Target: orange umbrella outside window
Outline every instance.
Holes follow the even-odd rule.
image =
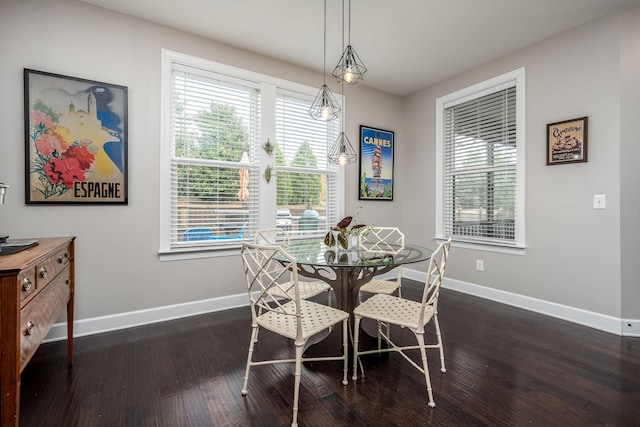
[[[240,188],[238,192],[238,200],[244,202],[249,201],[249,191],[248,187],[249,183],[249,173],[247,168],[239,168],[240,184]],[[249,163],[248,155],[247,152],[243,152],[241,163]]]

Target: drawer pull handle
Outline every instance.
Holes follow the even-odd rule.
[[[70,285],[71,281],[70,277],[69,279],[68,277],[65,281],[66,286],[67,285]]]
[[[40,270],[40,277],[42,278],[46,278],[48,274],[46,268],[44,267],[43,266]]]
[[[31,280],[27,277],[23,279],[22,290],[24,292],[26,292],[30,290],[32,286],[32,284]]]
[[[62,255],[58,257],[57,260],[58,263],[61,264],[64,262],[64,258]]]
[[[36,325],[31,321],[30,320],[27,324],[24,334],[27,336],[32,335],[35,329]]]
[[[65,252],[64,255],[65,258],[69,258],[70,255],[69,252]]]

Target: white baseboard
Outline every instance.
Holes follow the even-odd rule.
[[[74,322],[74,337],[79,337],[101,333],[170,320],[245,306],[249,304],[247,293],[229,296],[162,307],[79,320]],[[67,339],[66,322],[54,324],[44,342],[50,342]]]
[[[622,336],[640,336],[640,320],[626,320],[581,309],[516,294],[445,277],[442,287],[449,289],[536,312]],[[426,281],[426,273],[405,268],[403,272],[403,277],[422,282]]]
[[[524,296],[457,280],[445,278],[443,282],[443,287],[449,289],[536,312],[608,332],[623,336],[640,337],[640,320],[622,319]],[[101,333],[170,320],[245,306],[249,304],[248,296],[244,293],[236,295],[130,312],[79,320],[74,322],[74,338]],[[66,339],[66,322],[54,324],[44,342],[51,342]],[[420,282],[426,281],[426,273],[409,269],[405,267],[403,271],[403,277]],[[394,277],[393,273],[388,273],[382,277]]]
[[[622,335],[632,337],[640,337],[640,320],[622,319]]]

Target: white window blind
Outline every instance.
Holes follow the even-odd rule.
[[[443,140],[443,195],[444,235],[467,241],[480,241],[486,243],[512,245],[516,244],[517,204],[519,200],[517,176],[518,170],[516,88],[515,82],[511,86],[450,106],[444,107]]]
[[[313,120],[308,112],[314,98],[305,95],[278,89],[276,100],[276,123],[275,168],[277,180],[277,206],[278,214],[277,223],[295,233],[302,235],[313,235],[323,233],[337,221],[337,166],[328,163],[327,156],[329,148],[337,138],[340,126],[339,119],[328,122]],[[290,227],[284,219],[287,212],[292,216]]]
[[[173,249],[196,246],[233,246],[249,238],[258,226],[258,182],[259,170],[254,147],[258,139],[260,110],[258,85],[251,82],[214,74],[195,68],[175,64],[172,71],[171,112],[171,181],[170,244]]]

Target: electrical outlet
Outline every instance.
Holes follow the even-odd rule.
[[[593,208],[596,209],[606,209],[606,195],[594,195],[593,198]]]
[[[484,271],[484,264],[483,260],[476,260],[476,270],[479,271]]]

